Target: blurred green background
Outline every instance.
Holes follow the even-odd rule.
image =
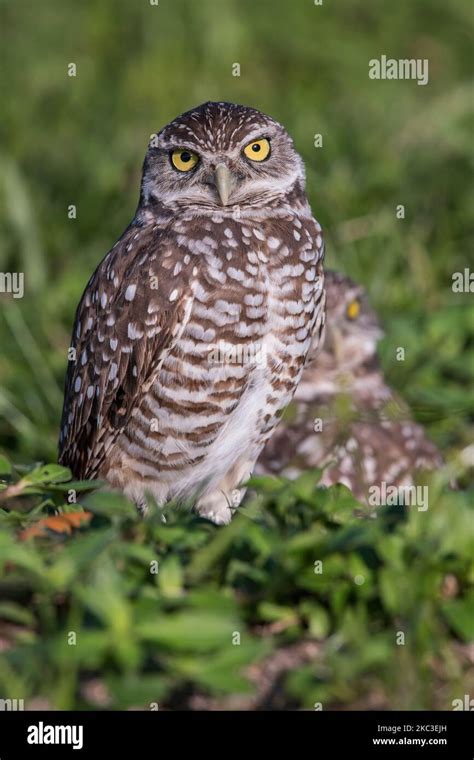
[[[473,93],[471,89],[473,12],[471,0],[348,0],[316,6],[312,0],[160,0],[156,7],[147,0],[0,0],[2,103],[0,169],[0,272],[25,272],[25,297],[20,301],[0,293],[0,450],[18,465],[55,461],[66,357],[75,308],[90,274],[132,218],[138,197],[141,167],[149,136],[181,112],[205,100],[228,100],[257,107],[285,124],[306,164],[308,193],[314,213],[326,232],[327,265],[347,272],[366,287],[386,330],[380,353],[388,380],[403,396],[443,452],[463,487],[468,486],[474,414],[474,294],[452,293],[452,274],[473,264]],[[1,612],[21,630],[8,663],[0,667],[0,677],[12,696],[40,694],[44,683],[50,704],[66,707],[100,704],[96,698],[76,697],[83,667],[89,672],[105,670],[116,685],[114,706],[142,703],[148,693],[173,695],[192,679],[219,694],[242,688],[230,675],[258,651],[222,652],[222,669],[209,675],[199,658],[233,624],[234,605],[247,593],[240,626],[275,626],[288,644],[307,635],[328,640],[329,649],[314,686],[314,672],[294,670],[290,704],[304,706],[320,698],[339,704],[373,704],[367,694],[379,694],[382,707],[445,706],[453,696],[461,696],[465,651],[448,637],[454,633],[465,641],[473,596],[464,598],[473,574],[467,534],[467,502],[462,492],[445,495],[434,511],[425,545],[426,525],[415,512],[397,536],[373,535],[370,525],[347,527],[346,540],[329,534],[342,528],[323,497],[298,486],[281,496],[267,495],[263,486],[263,523],[240,519],[220,532],[190,516],[173,517],[178,527],[140,526],[124,507],[88,506],[102,515],[94,535],[78,538],[73,549],[26,550],[13,540],[25,512],[7,514],[2,557],[20,570],[2,589],[10,600]],[[368,78],[368,61],[383,54],[394,58],[429,58],[429,85],[420,87],[415,81],[375,81]],[[336,588],[326,589],[314,610],[304,594],[315,591],[301,569],[324,533]],[[396,625],[401,613],[414,623],[416,643],[411,651],[394,656],[385,639],[368,650],[361,645]],[[178,653],[150,669],[151,654],[131,633],[134,614],[146,621],[151,615],[144,641],[161,644],[177,639]],[[83,624],[91,648],[72,665],[57,642],[64,640],[62,627]],[[157,546],[168,562],[168,573],[150,588],[142,585],[150,546]],[[34,514],[60,506],[54,476],[40,485]],[[211,639],[191,656],[188,630],[208,615]],[[155,603],[174,613],[168,634],[152,634]],[[370,575],[372,585],[354,591],[337,589],[347,572]],[[90,585],[112,600],[108,609],[99,611],[88,591]],[[305,512],[301,519],[274,517],[282,505]],[[439,679],[452,685],[433,692],[433,666]],[[398,346],[405,347],[405,362],[395,360]],[[405,205],[405,219],[396,219],[397,205]],[[69,63],[77,64],[77,77],[67,76]],[[69,204],[77,207],[77,219],[68,219]],[[156,667],[164,669],[166,679],[155,681]],[[323,147],[314,147],[315,134],[323,135]],[[233,63],[240,63],[240,77],[232,76]],[[304,504],[314,504],[314,516],[306,514]],[[461,606],[445,614],[445,603]],[[456,582],[445,594],[446,577]],[[206,546],[202,561],[193,552]],[[183,602],[185,585],[194,592]],[[142,689],[135,701],[138,672]],[[55,647],[44,649],[45,635]],[[383,688],[373,677],[380,670]],[[389,577],[378,572],[385,562]],[[229,540],[241,529],[235,545]]]
[[[268,113],[286,125],[306,163],[308,192],[315,215],[326,231],[327,265],[344,270],[366,286],[388,332],[382,356],[390,380],[419,412],[434,439],[445,451],[458,450],[467,444],[474,407],[472,342],[474,318],[471,295],[451,292],[451,274],[468,266],[472,248],[474,190],[470,175],[472,164],[472,3],[468,0],[447,4],[444,0],[358,1],[315,6],[312,0],[160,0],[157,7],[145,0],[46,0],[1,0],[3,97],[2,114],[0,271],[25,272],[25,298],[21,301],[1,296],[0,341],[0,446],[24,458],[50,459],[55,456],[66,356],[75,307],[91,273],[131,220],[137,201],[142,161],[150,134],[183,111],[203,101],[224,99],[251,105]],[[375,81],[368,78],[368,61],[383,54],[398,58],[429,58],[430,81],[426,87],[411,81]],[[396,361],[395,347],[406,347],[406,362]],[[405,205],[405,220],[396,219],[396,205]],[[323,148],[314,148],[314,134],[323,134]],[[78,76],[69,78],[66,67],[74,61]],[[77,206],[77,219],[68,219],[68,205]],[[241,77],[231,76],[234,62],[240,63]]]

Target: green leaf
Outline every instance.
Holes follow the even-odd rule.
[[[453,599],[443,604],[442,609],[445,617],[449,624],[462,639],[467,642],[474,642],[474,591],[471,591],[467,596],[461,599]]]
[[[22,480],[26,485],[38,485],[50,483],[56,484],[71,480],[71,473],[69,469],[56,464],[49,464],[36,468],[23,477]]]
[[[319,468],[302,474],[292,483],[292,490],[297,498],[312,505],[315,505],[314,494],[315,496],[316,487],[321,477],[322,472]]]
[[[141,519],[135,506],[123,496],[115,493],[101,491],[89,495],[80,502],[94,513],[105,517],[114,518],[130,518],[138,522]]]
[[[142,674],[141,675],[111,676],[107,677],[106,682],[107,688],[113,700],[113,708],[122,710],[137,707],[143,709],[151,709],[151,703],[158,703],[159,709],[159,702],[169,689],[169,680],[161,675],[149,674]]]
[[[154,619],[135,625],[136,636],[148,642],[158,644],[171,650],[195,652],[204,652],[219,648],[232,647],[232,636],[234,632],[243,630],[243,625],[233,618],[204,610],[200,611],[185,611],[167,615],[161,614]]]
[[[181,564],[177,556],[173,555],[168,557],[159,565],[158,578],[158,585],[165,598],[175,598],[181,596],[183,589],[183,573]]]
[[[182,676],[200,686],[204,687],[217,694],[252,694],[255,690],[255,685],[251,683],[245,674],[245,670],[269,654],[271,647],[270,642],[247,639],[244,634],[240,644],[233,644],[211,657],[191,657],[175,656],[169,659],[168,666],[173,672],[178,672]]]
[[[45,565],[42,557],[39,552],[24,544],[20,544],[11,536],[4,533],[0,533],[0,567],[8,563],[12,564],[15,569],[20,569],[40,577],[44,576],[45,570]]]
[[[9,476],[12,474],[12,468],[11,464],[8,459],[4,456],[0,454],[0,477],[4,477]]]
[[[284,606],[265,601],[260,603],[258,610],[258,614],[263,620],[272,622],[275,621],[297,621],[297,614],[293,608],[288,606]]]
[[[49,490],[66,493],[72,490],[76,491],[78,493],[96,490],[105,486],[104,485],[103,481],[97,480],[84,481],[70,480],[66,482],[49,485]]]
[[[30,610],[14,602],[2,601],[4,602],[0,602],[0,618],[23,625],[29,626],[33,626],[35,621],[34,616]]]
[[[305,602],[300,605],[300,611],[306,618],[308,622],[309,634],[316,639],[321,640],[327,637],[330,629],[330,618],[326,610],[320,605],[310,602]]]
[[[337,484],[326,489],[319,489],[320,498],[322,499],[323,508],[326,515],[330,516],[333,521],[342,525],[349,523],[353,518],[354,512],[360,505],[354,497],[352,493],[347,487],[342,484]]]

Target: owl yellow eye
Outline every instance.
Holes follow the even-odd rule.
[[[357,318],[360,312],[360,305],[359,301],[355,300],[349,304],[347,308],[346,313],[348,319],[353,320]]]
[[[244,153],[246,157],[253,161],[257,161],[257,162],[265,160],[269,156],[270,152],[270,143],[268,139],[264,138],[258,140],[250,142],[244,149]]]
[[[174,167],[178,170],[182,172],[186,172],[190,170],[196,166],[200,158],[194,153],[187,150],[179,149],[173,151],[171,155],[171,161]]]

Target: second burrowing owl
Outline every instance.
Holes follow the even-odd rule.
[[[282,474],[292,478],[311,468],[323,468],[321,484],[330,485],[340,482],[348,486],[360,501],[369,501],[371,486],[411,486],[416,470],[438,468],[442,462],[439,452],[427,438],[422,427],[413,421],[407,407],[387,384],[378,360],[377,345],[382,333],[377,317],[369,305],[363,289],[347,277],[327,270],[325,280],[327,299],[327,331],[322,350],[318,344],[309,352],[306,366],[294,398],[285,413],[285,417],[261,454],[257,467],[259,473]]]
[[[60,436],[60,460],[79,478],[103,478],[143,506],[148,492],[160,505],[172,500],[192,502],[199,513],[219,523],[228,522],[243,493],[238,487],[249,477],[259,454],[296,388],[312,338],[317,343],[324,324],[323,245],[320,225],[314,220],[305,194],[304,166],[283,126],[255,109],[227,103],[209,102],[177,118],[151,139],[144,163],[140,200],[135,218],[89,280],[76,313]]]

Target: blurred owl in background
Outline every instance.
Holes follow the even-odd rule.
[[[345,484],[360,501],[367,501],[370,486],[384,483],[398,487],[412,485],[414,471],[421,469],[434,469],[442,464],[440,453],[427,438],[422,427],[411,419],[407,408],[386,383],[377,355],[377,343],[383,335],[377,317],[369,305],[363,289],[346,276],[326,270],[325,277],[327,300],[327,330],[322,349],[317,353],[318,345],[310,350],[304,371],[295,395],[278,428],[260,456],[256,470],[257,474],[280,474],[292,478],[311,468],[325,468],[321,480],[322,485]]]
[[[152,137],[144,163],[140,199],[135,218],[89,280],[76,313],[59,441],[59,461],[82,479],[100,478],[119,488],[144,510],[148,492],[160,506],[171,500],[191,503],[199,513],[218,523],[228,523],[243,494],[240,484],[247,480],[263,447],[298,384],[310,344],[315,350],[324,326],[323,244],[320,224],[314,220],[305,193],[304,165],[284,127],[252,107],[208,102],[180,116]]]

